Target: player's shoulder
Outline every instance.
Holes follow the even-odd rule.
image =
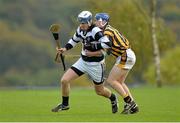
[[[101,28],[95,26],[92,31],[98,32],[103,30],[99,29]]]
[[[104,35],[114,36],[115,29],[111,26],[109,25],[107,25],[104,31]]]
[[[92,24],[87,31],[87,32],[92,33],[90,34],[94,37],[98,32],[102,32],[102,30],[98,27],[96,25]]]
[[[101,29],[93,24],[94,25],[90,25],[92,26],[90,27],[92,32],[95,33],[102,31]]]
[[[105,31],[112,31],[117,30],[115,28],[110,25],[107,25],[105,29]]]

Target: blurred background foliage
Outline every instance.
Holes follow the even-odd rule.
[[[137,57],[137,63],[129,74],[127,82],[141,83],[141,84],[154,82],[154,76],[153,51],[151,38],[150,21],[151,21],[150,14],[150,4],[149,0],[92,0],[23,0],[0,0],[0,57],[0,86],[58,86],[60,78],[64,72],[61,64],[57,64],[53,61],[55,54],[55,44],[49,30],[49,26],[54,23],[59,23],[61,26],[61,30],[60,34],[61,44],[64,45],[73,34],[78,24],[76,20],[78,13],[84,10],[90,10],[94,14],[98,12],[108,12],[111,18],[109,23],[116,28],[128,38]],[[179,57],[180,49],[179,43],[180,37],[180,4],[179,0],[157,0],[157,36],[160,49],[161,59],[162,79],[164,84],[176,84],[180,83],[179,71],[180,67]],[[66,53],[66,62],[68,68],[79,58],[73,55],[80,55],[81,44],[78,44],[75,48]],[[88,77],[84,76],[73,82],[73,85],[81,85],[85,86],[90,84]],[[107,66],[106,77],[112,66],[113,61],[111,56],[108,56],[106,62]]]

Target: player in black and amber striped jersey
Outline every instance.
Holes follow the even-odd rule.
[[[104,32],[104,33],[109,39],[112,45],[111,46],[111,54],[116,57],[116,62],[111,71],[107,79],[107,81],[123,98],[125,102],[124,110],[120,113],[124,114],[135,113],[139,111],[139,109],[132,96],[127,86],[124,82],[130,70],[131,70],[135,63],[136,59],[136,57],[134,53],[131,48],[129,41],[116,29],[109,25],[109,15],[106,13],[97,13],[95,17],[96,20],[95,21],[96,26],[100,27]],[[96,47],[100,47],[101,44],[96,44]]]
[[[104,34],[107,35],[112,43],[110,44],[112,44],[111,49],[111,54],[117,58],[121,56],[121,62],[118,64],[117,65],[121,68],[125,68],[129,66],[126,65],[127,57],[127,50],[131,48],[128,40],[116,29],[109,25],[108,24],[104,30]],[[103,22],[96,22],[100,24],[101,23]]]
[[[111,49],[111,53],[115,56],[117,57],[122,55],[126,50],[130,48],[130,45],[128,40],[117,30],[116,29],[109,25],[107,25],[104,31],[104,34],[108,36],[112,43]]]

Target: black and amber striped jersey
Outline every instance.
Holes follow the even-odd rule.
[[[117,57],[122,55],[126,50],[130,48],[130,45],[128,40],[116,29],[109,25],[107,25],[104,31],[104,35],[107,35],[108,36],[110,40],[112,45],[111,48],[111,53],[115,56]]]

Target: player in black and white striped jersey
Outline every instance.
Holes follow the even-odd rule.
[[[118,105],[116,96],[107,88],[103,86],[104,78],[104,64],[105,66],[104,59],[104,53],[103,49],[109,48],[110,47],[110,43],[109,39],[105,36],[100,28],[93,25],[92,20],[92,16],[91,12],[87,11],[82,11],[78,16],[78,20],[80,24],[76,31],[74,35],[68,42],[65,46],[64,48],[57,49],[58,53],[60,54],[74,47],[77,43],[81,42],[82,43],[82,47],[81,56],[77,62],[73,64],[71,68],[68,69],[61,79],[62,97],[62,101],[59,105],[52,109],[53,112],[57,112],[61,110],[68,110],[69,108],[69,101],[70,81],[71,81],[79,77],[85,73],[87,73],[91,78],[94,84],[95,90],[98,95],[103,96],[110,99],[112,106],[112,112],[115,113],[118,111]],[[101,45],[95,45],[100,43],[97,42],[101,42]]]

